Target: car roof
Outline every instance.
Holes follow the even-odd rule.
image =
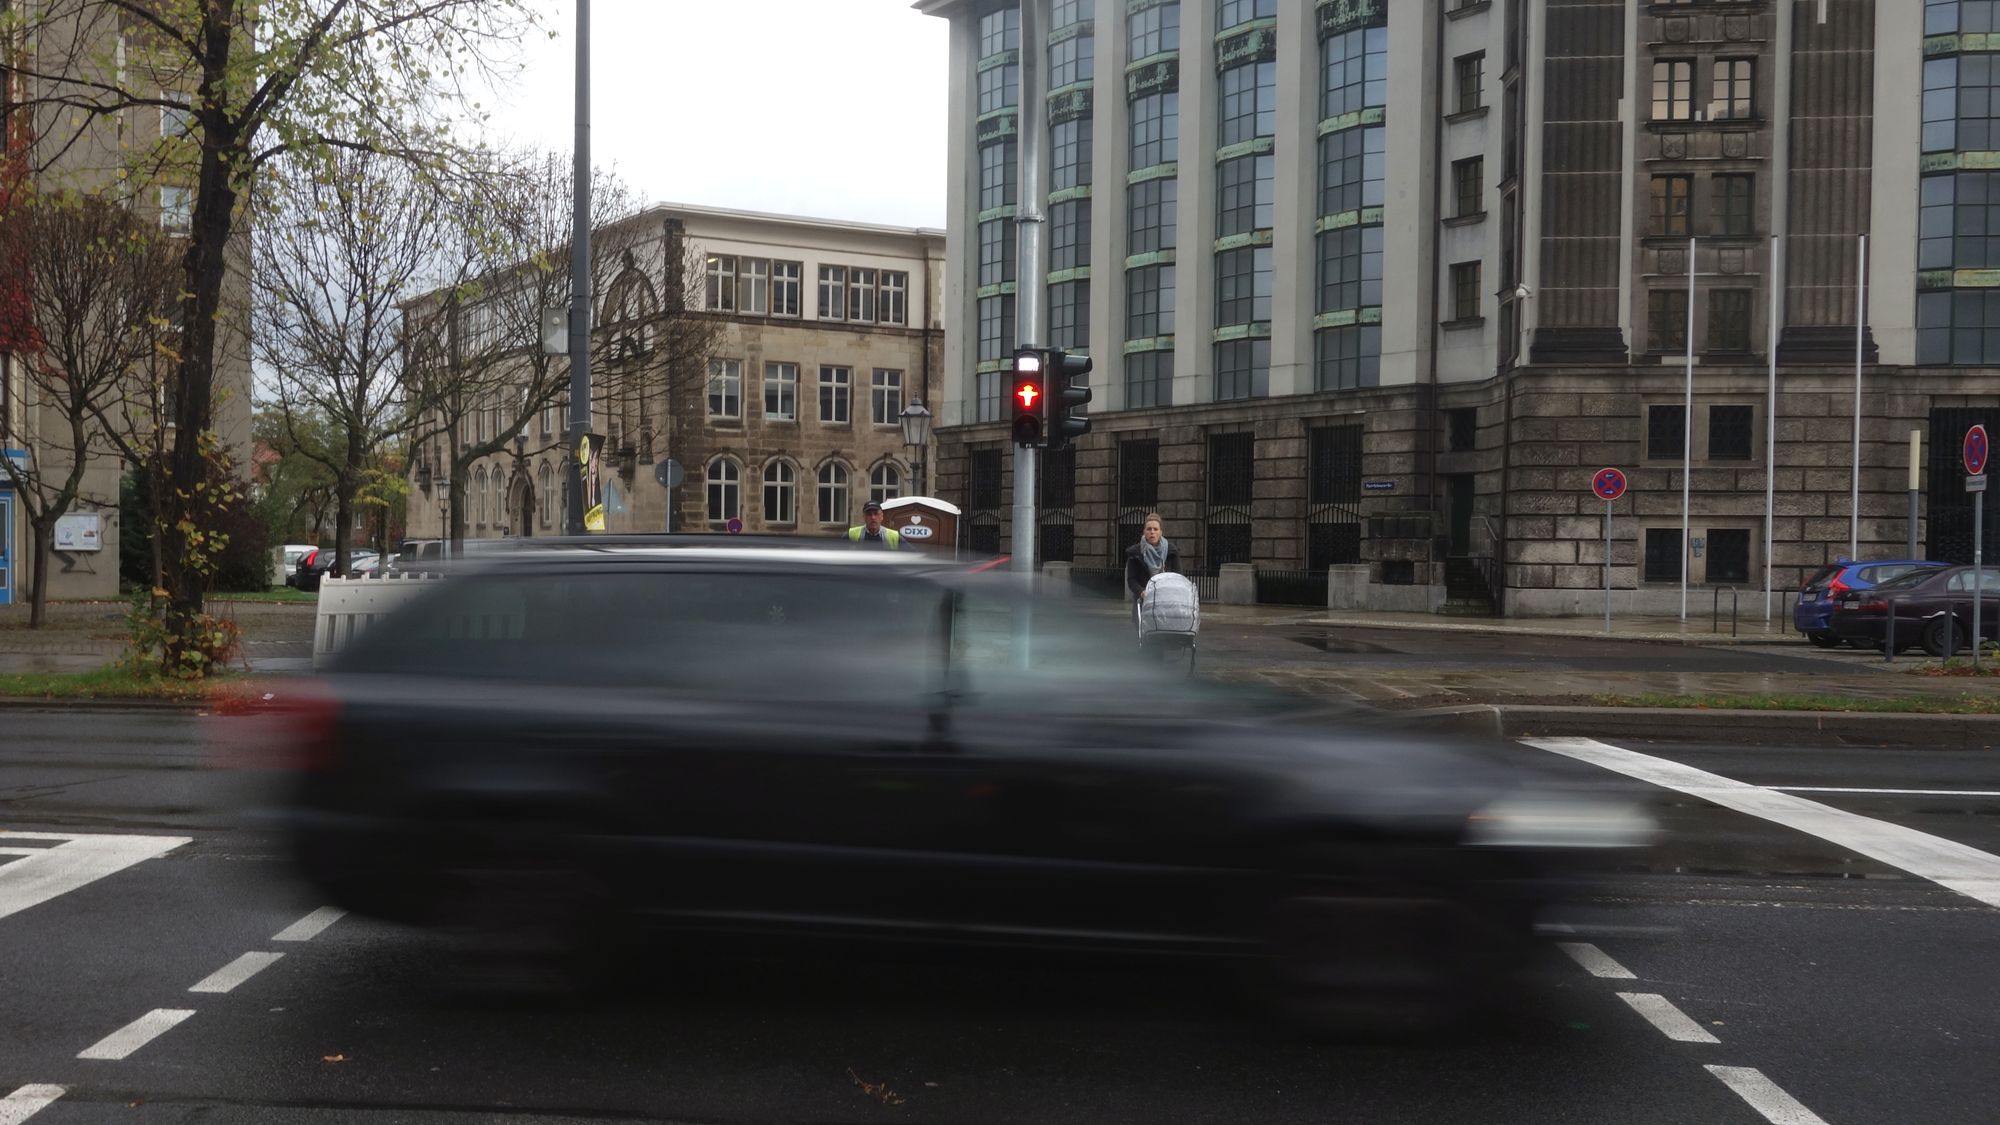
[[[477,559],[463,560],[481,570],[558,566],[593,566],[615,561],[668,562],[679,565],[725,562],[732,566],[750,566],[772,570],[827,567],[871,569],[915,573],[963,570],[967,563],[920,553],[856,549],[837,539],[788,536],[759,536],[662,533],[649,535],[589,535],[581,537],[545,537],[505,541],[509,546],[482,552]]]

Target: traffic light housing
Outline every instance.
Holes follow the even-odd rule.
[[[1009,397],[1012,420],[1013,442],[1020,446],[1037,446],[1042,443],[1047,412],[1048,389],[1046,384],[1043,353],[1035,349],[1022,349],[1016,352],[1011,376]]]
[[[1045,431],[1046,448],[1053,451],[1065,448],[1076,438],[1089,432],[1091,424],[1083,409],[1092,399],[1092,392],[1086,382],[1093,362],[1087,354],[1050,349],[1045,363],[1048,401]]]

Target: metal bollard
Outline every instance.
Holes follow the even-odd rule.
[[[1896,615],[1897,600],[1892,598],[1887,601],[1887,618],[1885,632],[1884,663],[1893,663],[1896,649],[1895,638],[1897,620]]]
[[[1740,593],[1736,587],[1728,585],[1714,587],[1714,596],[1712,604],[1712,633],[1719,633],[1719,602],[1721,593],[1726,590],[1732,594],[1732,637],[1738,636],[1738,617],[1740,602]]]

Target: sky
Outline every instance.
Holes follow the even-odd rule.
[[[945,216],[947,22],[915,13],[908,0],[592,0],[592,162],[612,169],[646,201],[768,211],[906,227],[943,227]],[[575,0],[545,0],[545,27],[556,36],[525,45],[522,72],[511,88],[499,91],[489,129],[496,139],[569,152],[574,128]]]

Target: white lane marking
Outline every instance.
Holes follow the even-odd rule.
[[[1956,796],[1986,798],[2000,798],[2000,791],[1880,788],[1785,786],[1770,786],[1769,788],[1780,792],[1914,796]]]
[[[43,848],[32,848],[0,846],[0,855],[29,856],[39,854],[49,849]]]
[[[345,910],[329,906],[318,908],[273,936],[272,941],[291,942],[302,942],[311,940],[345,915]]]
[[[1606,979],[1637,979],[1634,974],[1593,944],[1585,942],[1557,942],[1558,947],[1593,976]]]
[[[1715,1076],[1773,1125],[1828,1125],[1823,1119],[1802,1105],[1755,1068],[1708,1065],[1704,1068]]]
[[[57,846],[38,849],[0,867],[0,919],[12,915],[190,842],[190,837],[127,835],[74,836],[23,832],[6,835],[31,839],[56,839],[66,841]]]
[[[0,1125],[20,1125],[42,1109],[57,1100],[66,1092],[66,1088],[60,1085],[32,1084],[21,1087],[0,1099]]]
[[[228,993],[254,975],[283,957],[283,953],[261,952],[247,952],[193,986],[188,991],[195,993]]]
[[[1621,993],[1616,994],[1664,1035],[1676,1042],[1715,1044],[1721,1042],[1660,994]]]
[[[127,1057],[157,1037],[195,1014],[193,1009],[154,1009],[77,1054],[77,1058],[95,1060],[120,1060]]]
[[[2000,907],[2000,857],[1899,825],[1737,781],[1665,759],[1582,738],[1525,739],[1526,744],[1557,753],[1812,835],[1846,849],[1926,879],[1993,907]]]

